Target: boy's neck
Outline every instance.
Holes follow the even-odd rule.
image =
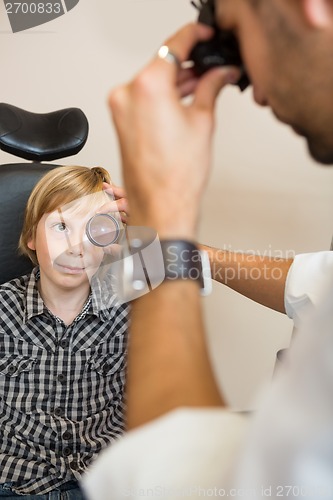
[[[81,287],[74,291],[60,288],[55,286],[51,283],[46,284],[42,274],[38,283],[39,292],[45,305],[50,312],[61,319],[67,325],[71,324],[81,311],[89,296],[90,292],[90,286],[88,281],[86,287]]]

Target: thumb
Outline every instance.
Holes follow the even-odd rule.
[[[226,85],[238,82],[241,76],[241,72],[238,68],[229,66],[215,68],[206,73],[201,79],[198,84],[195,92],[193,106],[205,110],[213,112],[216,99],[221,89]]]

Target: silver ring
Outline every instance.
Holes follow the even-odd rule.
[[[163,60],[176,65],[177,69],[181,69],[181,63],[178,57],[171,51],[167,45],[164,45],[159,48],[157,55],[159,58]]]

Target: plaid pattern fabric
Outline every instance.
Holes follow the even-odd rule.
[[[0,367],[0,483],[14,482],[13,491],[20,494],[43,494],[72,479],[78,479],[99,452],[123,433],[124,394],[126,341],[128,322],[128,304],[118,304],[105,283],[96,280],[89,299],[82,311],[70,325],[66,325],[52,314],[44,305],[37,288],[38,272],[37,267],[31,274],[11,281],[0,286],[0,334],[1,338]]]

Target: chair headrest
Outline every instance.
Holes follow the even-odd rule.
[[[83,147],[87,139],[89,127],[87,119],[84,113],[78,108],[69,108],[43,114],[37,113],[32,113],[6,103],[0,103],[0,149],[6,152],[28,160],[37,161],[50,161],[77,154]]]

